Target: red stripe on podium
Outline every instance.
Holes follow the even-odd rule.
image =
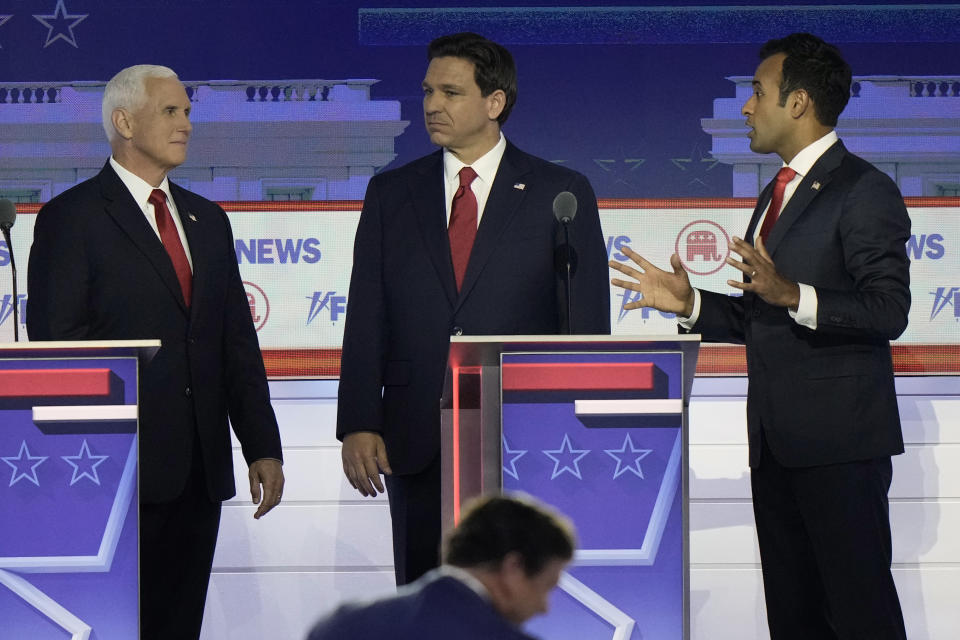
[[[59,397],[108,397],[110,393],[111,370],[106,368],[94,369],[20,369],[0,370],[0,398]]]
[[[610,362],[604,363],[565,363],[505,363],[502,367],[502,390],[507,391],[561,391],[584,390],[654,390],[654,364],[649,362],[639,363]]]

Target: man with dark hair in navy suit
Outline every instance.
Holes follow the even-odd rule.
[[[546,612],[549,594],[557,585],[561,572],[572,558],[576,542],[572,526],[566,519],[527,498],[492,496],[476,500],[465,509],[461,522],[444,540],[444,564],[392,596],[364,605],[344,605],[314,626],[308,640],[370,639],[419,640],[533,640],[518,626],[532,617]]]
[[[742,259],[726,258],[745,277],[727,283],[744,294],[737,297],[692,288],[677,254],[671,257],[672,273],[660,270],[631,250],[625,251],[642,270],[611,262],[611,266],[636,280],[612,283],[643,293],[643,299],[626,307],[651,307],[679,314],[681,328],[702,334],[705,340],[746,344],[748,377],[747,416],[753,501],[771,638],[779,639],[901,639],[906,638],[899,600],[890,569],[892,549],[887,496],[892,477],[891,456],[904,452],[889,343],[906,329],[910,303],[909,262],[904,245],[910,236],[910,220],[898,187],[886,174],[846,150],[833,128],[850,95],[851,69],[834,46],[803,32],[765,43],[753,81],[754,92],[743,107],[752,151],[777,154],[784,163],[776,178],[761,194],[743,240],[735,237],[731,247]]]
[[[379,475],[384,473],[390,506],[397,583],[407,584],[438,564],[440,544],[440,403],[450,335],[557,334],[608,334],[610,316],[605,247],[594,193],[583,175],[524,153],[508,142],[500,131],[517,98],[517,76],[512,57],[505,48],[476,34],[464,33],[436,38],[428,48],[429,65],[422,86],[425,124],[432,142],[443,149],[400,168],[375,175],[368,186],[357,231],[343,345],[337,421],[345,476],[364,497],[385,491]],[[572,317],[569,325],[563,273],[555,267],[558,254],[565,255],[563,228],[552,212],[554,198],[564,190],[575,194],[580,210],[569,224],[570,243],[577,261],[572,281]]]

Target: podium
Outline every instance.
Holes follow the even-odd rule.
[[[687,412],[699,345],[699,335],[660,336],[475,336],[451,338],[446,382],[441,405],[442,509],[444,531],[459,521],[462,504],[476,495],[522,490],[569,516],[578,530],[578,551],[551,597],[550,612],[527,625],[533,633],[552,639],[607,638],[629,640],[637,629],[643,638],[689,639],[689,589]]]
[[[50,342],[0,344],[0,604],[1,636],[14,638],[87,640],[92,635],[101,640],[138,638],[138,460],[137,437],[139,367],[155,354],[161,342],[152,341]]]

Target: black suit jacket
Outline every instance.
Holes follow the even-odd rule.
[[[838,141],[818,160],[799,185],[772,230],[766,247],[779,273],[789,280],[815,286],[818,301],[816,330],[807,329],[790,318],[785,308],[771,306],[748,291],[740,298],[702,291],[701,315],[692,330],[710,341],[746,343],[749,384],[747,404],[751,467],[759,461],[761,428],[776,459],[788,467],[813,466],[899,454],[903,446],[889,342],[905,330],[910,303],[909,262],[904,245],[910,237],[910,221],[900,193],[892,179],[865,161],[853,155]],[[745,237],[751,242],[759,219],[771,196],[772,188],[769,184],[759,199]]]
[[[344,605],[316,624],[309,635],[308,640],[452,640],[536,640],[502,617],[491,604],[459,580],[434,571],[399,591],[397,595],[365,604]]]
[[[609,289],[605,247],[594,193],[584,176],[520,151],[508,142],[483,212],[461,291],[457,292],[447,236],[441,151],[375,177],[369,183],[357,231],[343,347],[338,409],[337,437],[364,430],[382,433],[394,474],[414,473],[424,468],[440,451],[440,402],[450,335],[549,334],[566,333],[566,311],[562,272],[555,268],[555,253],[563,241],[562,229],[552,213],[552,201],[559,192],[570,191],[578,198],[579,211],[570,226],[571,242],[577,255],[577,269],[573,279],[573,333],[609,334]]]
[[[263,362],[238,269],[231,229],[225,212],[215,204],[172,183],[170,187],[190,248],[194,268],[192,306],[187,310],[171,260],[125,185],[108,163],[99,174],[54,198],[39,211],[29,262],[27,324],[30,340],[161,339],[162,348],[140,373],[140,500],[149,503],[170,501],[181,493],[188,474],[195,437],[199,438],[210,499],[220,502],[235,495],[228,415],[248,463],[264,457],[282,459],[278,428],[270,402]]]

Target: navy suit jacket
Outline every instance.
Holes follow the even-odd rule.
[[[766,246],[779,273],[789,280],[815,286],[818,302],[816,331],[805,328],[790,318],[786,309],[769,305],[749,291],[739,298],[703,291],[700,316],[692,331],[702,334],[705,340],[746,344],[749,383],[747,410],[751,467],[759,462],[761,429],[775,458],[786,467],[802,467],[854,461],[904,452],[889,342],[905,330],[910,303],[909,266],[905,245],[910,235],[910,221],[901,194],[890,177],[851,153],[839,141],[825,152],[802,180],[774,226]],[[745,237],[752,242],[759,218],[771,197],[772,188],[769,184],[759,199]]]
[[[99,174],[52,199],[38,213],[29,263],[27,325],[30,340],[76,340],[161,339],[162,347],[140,373],[140,501],[147,503],[169,502],[181,493],[188,475],[195,438],[199,437],[209,495],[214,502],[227,499],[235,495],[228,413],[248,463],[264,457],[282,459],[278,428],[270,402],[263,362],[238,269],[232,234],[226,214],[219,206],[170,182],[170,186],[190,247],[194,272],[191,308],[186,307],[173,266],[160,241],[124,184],[108,163]]]
[[[536,640],[499,615],[490,603],[459,580],[433,571],[412,584],[400,589],[396,595],[366,604],[350,604],[342,606],[316,624],[308,636],[309,640]]]
[[[457,292],[447,236],[441,151],[375,177],[369,183],[357,231],[343,345],[336,435],[340,438],[355,431],[374,431],[383,435],[393,472],[403,474],[420,472],[438,454],[440,443],[440,403],[450,335],[557,334],[566,332],[566,309],[562,272],[555,267],[555,256],[564,236],[551,208],[557,193],[570,190],[578,199],[579,211],[570,226],[571,242],[578,260],[573,282],[573,334],[608,334],[610,329],[608,266],[595,196],[585,176],[520,151],[508,142],[481,219],[461,291]]]

